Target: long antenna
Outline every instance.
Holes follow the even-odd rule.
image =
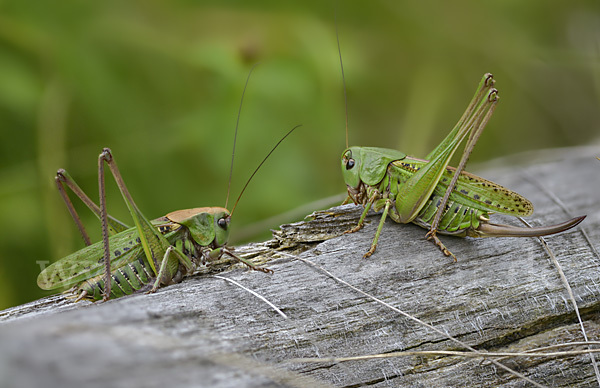
[[[238,203],[242,195],[250,182],[255,175],[268,158],[283,141],[287,137],[296,129],[302,125],[300,124],[301,125],[297,125],[291,129],[288,133],[281,138],[278,142],[271,150],[258,166],[252,174],[246,183],[239,195],[230,214],[232,216]]]
[[[339,57],[341,69],[343,83],[343,87],[345,107],[345,120],[346,142],[346,149],[349,145],[348,136],[348,110],[347,95],[345,77],[343,64],[340,44],[338,27],[337,18],[337,2],[336,4],[334,20],[335,22],[336,37]]]
[[[235,150],[239,123],[241,115],[241,111],[245,93],[248,85],[251,74],[254,69],[259,63],[255,63],[251,68],[248,74],[240,102],[237,118],[235,129],[233,147],[230,170],[227,193],[226,199],[225,208],[227,208],[232,178],[234,162]]]

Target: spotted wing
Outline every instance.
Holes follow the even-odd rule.
[[[533,205],[529,200],[517,193],[498,184],[465,171],[463,171],[459,177],[456,186],[449,199],[478,209],[516,216],[530,216],[533,212]],[[442,195],[444,194],[455,171],[454,167],[448,167],[435,190],[436,194]]]
[[[40,288],[47,290],[69,287],[104,273],[104,262],[103,257],[104,251],[103,242],[99,241],[67,256],[44,269],[39,275],[37,281]],[[111,271],[120,268],[137,259],[139,255],[144,255],[137,229],[133,227],[111,236],[109,240]],[[165,223],[164,219],[159,219],[151,222],[163,234],[171,232],[177,228]]]

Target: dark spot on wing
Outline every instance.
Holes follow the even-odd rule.
[[[414,164],[412,164],[404,162],[400,162],[401,166],[409,170],[415,171],[415,172],[419,170],[421,168],[419,167],[418,167]]]

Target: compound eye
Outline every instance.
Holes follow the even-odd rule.
[[[228,226],[228,222],[227,222],[226,218],[220,218],[217,222],[218,226],[223,229],[226,230]]]
[[[346,170],[348,170],[352,169],[355,165],[355,160],[351,158],[352,159],[348,159],[348,161],[346,163]]]

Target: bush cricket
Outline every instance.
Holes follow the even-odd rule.
[[[72,287],[68,292],[76,296],[77,300],[86,299],[94,300],[115,298],[151,287],[148,292],[154,292],[162,285],[177,283],[201,266],[216,260],[225,254],[245,264],[251,269],[268,273],[273,270],[256,266],[249,261],[234,255],[227,246],[230,220],[240,198],[257,171],[281,142],[295,130],[297,125],[281,139],[263,160],[244,186],[231,212],[221,207],[203,207],[175,211],[154,220],[148,220],[137,207],[126,186],[110,149],[104,148],[98,159],[98,168],[100,199],[98,207],[63,169],[58,170],[55,180],[59,191],[85,242],[86,247],[48,266],[38,276],[38,286],[45,290]],[[109,167],[132,217],[135,226],[129,226],[107,214],[106,205],[104,171],[105,163]],[[65,189],[70,189],[102,222],[102,240],[93,245]],[[236,126],[229,184],[231,179],[237,133]],[[249,73],[242,99],[248,85]]]
[[[533,214],[533,205],[524,197],[493,182],[464,171],[468,159],[486,125],[495,109],[499,99],[492,74],[487,73],[482,78],[475,94],[462,117],[442,142],[423,159],[417,159],[397,150],[371,147],[348,147],[348,129],[346,112],[346,148],[341,157],[342,172],[349,196],[344,203],[351,201],[364,207],[357,226],[347,232],[356,232],[361,228],[369,209],[383,212],[371,246],[363,257],[368,257],[374,253],[386,216],[399,223],[414,223],[428,230],[426,238],[434,242],[446,256],[456,258],[437,237],[437,233],[465,237],[534,237],[562,232],[579,224],[586,216],[581,216],[558,224],[545,227],[525,228],[489,223],[489,215],[496,212],[516,216],[527,216]],[[457,169],[448,165],[453,155],[464,141],[465,146]],[[338,37],[338,46],[343,79],[344,75]]]

